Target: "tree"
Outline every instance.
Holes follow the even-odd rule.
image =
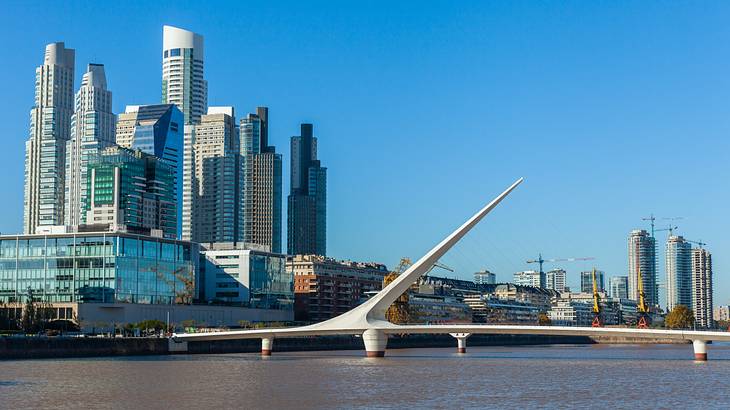
[[[670,313],[668,313],[665,319],[665,327],[672,329],[684,329],[693,327],[694,323],[694,316],[693,311],[686,306],[682,305],[676,305]]]
[[[549,326],[552,324],[551,320],[547,314],[546,312],[540,312],[538,315],[538,325],[541,326]]]

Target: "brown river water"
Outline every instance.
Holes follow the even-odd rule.
[[[7,409],[147,409],[178,409],[229,408],[233,409],[386,408],[410,409],[431,408],[566,408],[623,409],[663,408],[667,409],[730,408],[730,344],[708,345],[709,362],[693,362],[692,345],[574,345],[487,347],[469,347],[467,355],[457,355],[454,348],[389,350],[385,359],[366,359],[361,351],[278,353],[267,359],[254,354],[188,355],[137,357],[0,361],[0,408]]]

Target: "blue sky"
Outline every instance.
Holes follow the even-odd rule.
[[[728,212],[730,163],[730,2],[371,2],[173,2],[4,2],[0,13],[0,36],[6,40],[0,76],[5,80],[0,101],[0,131],[5,143],[0,153],[5,191],[0,207],[0,232],[8,233],[22,230],[23,160],[33,96],[34,68],[41,63],[46,42],[64,41],[77,52],[77,86],[86,63],[105,63],[117,113],[127,104],[156,103],[160,98],[162,24],[176,25],[205,35],[205,75],[209,83],[209,105],[235,105],[239,118],[259,105],[270,106],[270,139],[285,156],[285,190],[288,194],[289,136],[297,135],[299,122],[314,122],[323,164],[329,168],[328,251],[333,257],[381,261],[392,267],[401,256],[418,257],[515,179],[523,175],[527,181],[442,261],[456,269],[458,277],[469,278],[474,271],[488,267],[504,282],[540,252],[546,257],[596,257],[596,261],[565,263],[571,285],[578,285],[578,272],[594,265],[612,275],[627,274],[627,236],[631,229],[648,227],[642,216],[680,217],[678,232],[690,239],[705,241],[713,254],[716,304],[730,303]],[[657,234],[662,251],[666,232]],[[666,282],[662,259],[659,281]]]

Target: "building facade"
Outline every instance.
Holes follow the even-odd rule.
[[[265,245],[275,253],[281,252],[282,219],[282,155],[276,153],[274,146],[268,145],[268,134],[269,124],[268,107],[257,107],[257,114],[249,114],[246,118],[242,119],[240,124],[241,142],[241,153],[244,163],[244,194],[243,198],[244,222],[243,238],[244,242]]]
[[[241,201],[243,194],[243,161],[240,152],[239,134],[236,124],[233,107],[209,107],[207,115],[202,116],[199,123],[185,126],[183,194],[182,238],[202,243],[225,242],[240,242],[243,238],[243,209]]]
[[[210,244],[202,244],[201,259],[201,278],[204,285],[201,291],[201,299],[208,302],[219,304],[221,303],[263,309],[293,310],[294,303],[293,276],[285,267],[286,259],[285,255],[272,253],[265,247],[240,243],[214,243]]]
[[[46,45],[44,63],[36,68],[35,85],[35,102],[30,114],[30,135],[26,145],[24,185],[24,233],[29,234],[35,233],[37,226],[55,226],[64,224],[66,153],[66,144],[70,137],[71,119],[74,109],[74,80],[75,50],[66,48],[63,41]]]
[[[610,293],[611,297],[621,299],[629,299],[628,292],[628,276],[615,276],[610,278]]]
[[[496,275],[488,270],[484,270],[479,272],[474,273],[474,282],[477,284],[496,284]]]
[[[546,288],[560,292],[565,292],[568,288],[566,285],[566,271],[562,269],[554,269],[546,272]]]
[[[713,285],[712,258],[710,252],[702,248],[696,248],[691,250],[692,264],[691,263],[692,274],[691,278],[692,284],[692,307],[695,317],[695,325],[699,327],[710,328],[714,327],[714,323],[712,318],[713,312]]]
[[[104,225],[113,231],[121,230],[142,233],[154,233],[169,238],[177,238],[177,218],[175,188],[175,172],[170,165],[156,157],[137,150],[133,151],[119,146],[114,146],[101,150],[88,166],[87,190],[89,199],[84,204],[82,223],[97,226]]]
[[[685,241],[682,236],[675,236],[673,235],[668,237],[666,245],[666,264],[667,296],[667,311],[670,311],[678,305],[683,305],[689,308],[692,306],[692,277],[691,244]]]
[[[287,253],[291,255],[304,254],[326,255],[326,236],[327,168],[321,166],[317,156],[317,138],[313,136],[313,124],[301,124],[301,135],[291,137],[291,190],[288,198],[287,235]]]
[[[98,154],[101,149],[114,145],[116,116],[112,112],[112,93],[107,88],[104,66],[100,64],[89,64],[86,72],[83,76],[81,86],[75,97],[75,109],[71,121],[70,139],[66,147],[65,196],[65,226],[72,226],[79,225],[82,221],[82,212],[86,198],[88,163]]]
[[[382,287],[384,277],[389,273],[385,265],[374,263],[364,263],[348,261],[339,261],[317,255],[295,255],[287,258],[286,266],[288,271],[292,273],[294,278],[295,306],[295,319],[299,321],[310,321],[317,322],[331,318],[343,313],[355,307],[365,298],[366,292],[379,291]]]
[[[513,277],[514,284],[522,286],[527,286],[540,287],[541,277],[540,272],[532,270],[528,270],[526,271],[516,272]]]
[[[656,268],[656,259],[655,240],[646,230],[633,230],[628,237],[629,298],[633,300],[639,300],[638,274],[640,269],[642,279],[643,289],[647,305],[651,307],[658,306],[659,303]]]
[[[30,298],[45,302],[172,304],[193,301],[195,286],[185,285],[194,280],[198,262],[198,246],[193,243],[125,233],[95,232],[43,235],[0,235],[0,302],[8,304],[23,304]]]
[[[713,319],[716,321],[730,321],[730,306],[724,305],[726,306],[718,306],[713,309]]]
[[[174,182],[176,203],[177,227],[182,226],[183,182],[183,158],[184,140],[183,117],[182,112],[173,104],[161,104],[159,105],[127,106],[125,112],[118,116],[116,127],[116,144],[122,147],[134,150],[139,150],[160,159],[173,168],[175,177]]]
[[[581,292],[593,294],[593,286],[592,271],[584,271],[580,273],[581,283]],[[596,270],[596,277],[597,287],[599,292],[605,292],[605,283],[604,279],[605,275],[603,271]]]
[[[204,78],[204,45],[203,36],[183,29],[165,25],[163,29],[162,76],[162,104],[175,104],[183,114],[185,124],[198,123],[207,109],[207,82]]]

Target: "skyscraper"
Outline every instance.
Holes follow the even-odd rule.
[[[639,268],[641,271],[643,288],[647,305],[651,307],[658,305],[658,290],[656,278],[655,244],[655,240],[646,230],[635,230],[630,233],[628,240],[629,291],[629,299],[635,300],[639,300],[638,276]]]
[[[112,94],[107,88],[104,66],[100,64],[89,64],[87,70],[82,79],[82,84],[75,97],[75,109],[71,121],[70,139],[66,145],[65,200],[65,225],[73,226],[81,223],[82,217],[82,210],[85,206],[87,183],[87,172],[89,160],[103,148],[113,145],[115,141],[115,124],[116,118],[112,111]]]
[[[692,301],[692,276],[691,245],[681,236],[672,235],[668,237],[666,245],[666,264],[667,286],[667,310],[670,311],[678,305],[683,305],[691,309]]]
[[[287,251],[289,255],[302,254],[309,254],[326,255],[326,191],[327,169],[321,166],[320,162],[317,158],[317,138],[313,136],[313,124],[301,124],[301,136],[295,136],[291,138],[291,190],[288,199],[288,214]]]
[[[184,171],[182,239],[203,243],[226,242],[242,242],[243,226],[243,209],[242,205],[243,187],[243,161],[240,152],[240,142],[233,107],[211,107],[198,124],[185,126]]]
[[[275,152],[275,146],[268,146],[268,107],[257,107],[257,114],[249,114],[246,118],[242,119],[240,124],[241,142],[241,153],[244,159],[244,173],[245,177],[243,206],[244,212],[244,242],[269,246],[272,252],[277,253],[281,252],[282,185],[282,155]]]
[[[74,80],[75,50],[65,48],[63,41],[46,45],[44,63],[36,68],[35,95],[35,104],[31,111],[30,135],[26,145],[24,197],[24,233],[34,234],[37,226],[44,225],[62,225],[64,221],[64,205],[66,146],[69,136],[74,106],[73,86]]]
[[[692,272],[691,278],[692,284],[692,307],[695,317],[695,324],[699,327],[709,328],[714,327],[713,316],[713,295],[712,260],[711,255],[707,250],[700,248],[696,248],[691,250],[692,260],[691,268]]]
[[[585,271],[581,272],[580,276],[581,280],[581,293],[593,293],[593,287],[592,270],[590,271]],[[604,278],[605,276],[603,271],[596,270],[596,274],[597,288],[599,292],[605,292],[605,282]]]
[[[148,234],[155,230],[160,231],[164,237],[175,238],[177,234],[176,200],[174,191],[175,173],[174,168],[161,159],[138,150],[131,150],[117,146],[102,149],[88,164],[87,188],[89,199],[85,204],[84,219],[86,224],[108,225],[112,230],[120,230]]]
[[[175,104],[183,112],[185,124],[199,122],[201,117],[207,111],[207,82],[204,78],[204,57],[203,36],[183,29],[165,25],[163,29],[162,95],[162,104]]]
[[[173,168],[175,175],[175,203],[178,227],[182,225],[183,161],[183,113],[173,104],[160,104],[158,105],[127,106],[125,112],[118,116],[116,127],[116,142],[119,146],[134,150],[139,150],[150,155],[155,156]]]
[[[566,285],[566,271],[563,269],[554,269],[546,272],[546,288],[560,292],[565,292],[567,288]]]
[[[628,276],[615,276],[610,278],[610,296],[614,298],[624,299],[628,299]]]

